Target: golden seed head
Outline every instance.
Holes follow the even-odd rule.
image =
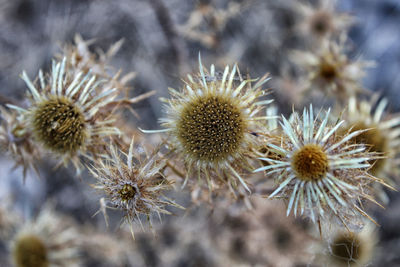
[[[356,262],[360,259],[363,252],[362,249],[361,242],[358,237],[354,233],[350,233],[346,232],[347,233],[343,233],[336,237],[331,245],[332,253],[336,260],[347,264],[351,262]]]
[[[328,170],[328,159],[326,154],[320,146],[315,144],[307,144],[300,149],[295,152],[291,164],[293,169],[299,179],[306,181],[317,181],[324,178]]]
[[[21,237],[17,240],[13,251],[13,255],[15,263],[17,267],[33,267],[31,266],[40,267],[45,267],[49,266],[47,254],[47,250],[45,246],[41,240],[37,237],[33,235],[26,235]]]
[[[83,115],[79,108],[71,101],[67,98],[58,96],[44,101],[37,106],[33,114],[33,126],[35,134],[40,141],[51,150],[60,153],[74,153],[83,145],[87,136],[85,125],[85,120]]]
[[[131,185],[130,184],[127,184],[123,185],[122,189],[118,190],[120,191],[118,192],[122,201],[127,202],[131,200],[135,197],[136,193],[136,189]]]
[[[178,137],[184,148],[187,153],[193,156],[198,160],[209,162],[217,162],[225,159],[230,155],[234,154],[238,149],[244,137],[245,124],[239,108],[232,103],[229,98],[214,95],[196,98],[185,106],[178,122]]]
[[[351,131],[354,132],[354,131],[371,129],[360,134],[353,138],[353,142],[360,144],[366,144],[370,152],[384,153],[388,151],[388,140],[384,137],[379,129],[373,126],[367,126],[364,122],[359,122],[352,126]],[[377,159],[370,162],[371,166],[369,171],[373,176],[379,173],[383,167],[385,162],[385,158]]]
[[[338,72],[337,68],[334,64],[324,61],[322,61],[319,66],[319,76],[325,80],[331,82],[329,81],[333,81],[338,76]]]

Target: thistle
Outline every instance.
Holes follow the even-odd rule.
[[[104,89],[101,85],[101,81],[96,81],[96,77],[89,73],[85,75],[81,72],[72,76],[66,69],[66,58],[61,62],[53,62],[51,74],[47,82],[41,70],[39,74],[39,80],[40,88],[35,87],[24,71],[22,77],[30,91],[30,106],[26,109],[12,105],[7,105],[20,113],[20,124],[27,128],[21,129],[21,134],[32,135],[36,143],[61,158],[65,165],[69,162],[73,163],[79,173],[81,166],[79,156],[96,157],[102,153],[105,138],[115,135],[119,135],[120,131],[114,126],[115,120],[114,114],[110,107],[118,93],[117,89]]]
[[[342,114],[346,120],[345,131],[368,130],[354,138],[354,142],[363,143],[368,146],[369,151],[379,153],[385,156],[371,162],[371,167],[369,171],[372,175],[383,178],[386,180],[399,174],[399,161],[396,157],[400,151],[400,131],[399,133],[400,117],[397,115],[392,115],[385,112],[388,103],[387,99],[383,99],[377,103],[375,111],[372,111],[372,107],[376,101],[377,95],[369,101],[358,101],[353,97],[349,99],[349,103],[348,110]]]
[[[352,132],[359,130],[365,131],[352,139],[357,143],[364,143],[370,152],[380,153],[380,157],[370,162],[371,168],[367,171],[372,175],[381,178],[389,184],[394,185],[395,183],[392,179],[400,174],[399,167],[400,161],[398,157],[400,152],[400,134],[399,129],[400,121],[400,117],[394,114],[392,115],[384,111],[388,103],[387,99],[382,99],[378,103],[376,94],[370,101],[357,101],[355,97],[350,98],[348,108],[343,114],[346,121],[342,131],[343,133]],[[377,184],[375,187],[377,195],[385,202],[388,203],[388,198],[382,187]],[[376,109],[373,111],[372,107],[377,102]]]
[[[29,267],[34,266],[38,267],[59,266],[80,266],[78,253],[79,247],[78,234],[73,226],[55,213],[48,206],[41,211],[36,220],[24,224],[18,231],[11,243],[11,250],[12,260],[16,267]]]
[[[309,110],[304,109],[302,118],[294,111],[291,122],[282,116],[281,128],[284,134],[277,140],[266,145],[280,157],[268,158],[260,158],[270,164],[254,171],[266,171],[267,175],[278,174],[277,180],[278,187],[268,198],[278,197],[288,200],[287,215],[293,210],[295,216],[299,213],[308,217],[314,222],[319,222],[331,214],[335,215],[345,226],[351,220],[352,224],[357,224],[362,215],[371,219],[362,208],[360,200],[376,201],[370,196],[370,184],[379,183],[386,185],[382,180],[368,174],[369,161],[377,158],[376,153],[368,152],[363,144],[355,144],[350,140],[365,131],[361,130],[342,136],[337,135],[337,131],[344,121],[340,121],[332,126],[328,126],[330,110],[321,121],[318,115],[315,119],[311,105]]]
[[[345,52],[345,47],[346,39],[341,36],[339,42],[332,40],[326,40],[322,43],[320,48],[314,52],[296,51],[293,54],[292,59],[302,72],[307,73],[305,89],[306,87],[306,93],[316,90],[322,91],[323,94],[333,97],[343,102],[347,101],[349,97],[354,96],[364,91],[364,89],[360,83],[365,74],[364,68],[372,66],[371,62],[349,59]]]
[[[309,6],[311,5],[300,2],[296,3],[297,10],[299,10],[301,15],[303,19],[299,28],[307,35],[319,39],[330,37],[341,33],[346,32],[353,22],[353,18],[347,14],[335,12],[335,7],[336,1],[326,0],[319,1],[316,7]]]
[[[166,206],[170,206],[181,207],[165,196],[165,192],[172,189],[172,183],[165,178],[162,172],[166,164],[157,156],[157,152],[142,161],[140,156],[134,154],[134,143],[133,138],[127,155],[120,151],[126,158],[126,162],[120,157],[119,152],[115,146],[111,146],[109,158],[105,159],[97,159],[89,169],[93,176],[97,179],[97,183],[93,187],[105,195],[103,208],[111,207],[119,209],[123,211],[125,215],[125,220],[129,223],[137,222],[142,226],[141,216],[146,217],[151,227],[153,214],[172,214],[166,210]]]
[[[324,238],[318,245],[317,252],[317,262],[323,264],[327,264],[327,266],[335,266],[339,267],[341,266],[360,267],[370,265],[376,253],[377,236],[374,225],[368,224],[359,232],[353,232],[340,228],[336,227],[324,229]]]
[[[239,172],[249,165],[249,160],[253,158],[256,140],[253,133],[262,129],[259,121],[268,117],[257,115],[264,105],[272,101],[258,101],[265,92],[259,88],[268,80],[267,76],[262,77],[253,87],[250,83],[256,80],[236,78],[237,65],[230,71],[228,65],[221,76],[218,76],[212,64],[210,74],[203,67],[199,56],[200,75],[197,77],[189,76],[180,92],[170,88],[172,99],[162,99],[166,104],[165,108],[167,116],[160,120],[164,130],[147,132],[168,132],[170,148],[184,161],[186,175],[183,186],[185,186],[192,174],[197,173],[200,182],[202,177],[207,181],[209,192],[213,191],[218,184],[228,184],[233,188],[237,188],[239,182],[246,190],[251,191]]]

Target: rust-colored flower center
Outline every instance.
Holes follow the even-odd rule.
[[[307,144],[295,152],[292,158],[292,163],[291,161],[292,168],[299,179],[306,181],[317,181],[324,178],[328,170],[328,159],[326,154],[323,150],[319,145],[311,144]]]
[[[129,184],[125,184],[118,192],[120,197],[122,201],[127,202],[133,199],[136,193],[136,189],[131,185]]]
[[[199,160],[208,162],[212,162],[224,160],[230,155],[234,154],[238,149],[244,137],[244,123],[240,109],[229,99],[219,96],[206,96],[195,99],[186,105],[181,114],[178,124],[178,137],[187,153]]]
[[[21,237],[16,241],[13,253],[14,260],[17,267],[33,267],[31,266],[40,267],[45,267],[49,266],[47,254],[47,250],[43,242],[37,237],[33,235],[27,235]]]
[[[83,115],[73,102],[64,97],[56,97],[44,101],[36,107],[33,113],[33,125],[35,134],[39,140],[50,150],[61,153],[73,153],[83,145],[87,136],[85,126],[85,120]]]
[[[351,233],[345,233],[340,235],[335,239],[331,245],[332,253],[336,260],[340,261],[344,263],[355,262],[360,259],[360,256],[362,252],[361,242],[360,241],[355,234]]]
[[[325,80],[328,81],[332,81],[338,76],[338,72],[336,67],[334,64],[324,61],[320,63],[319,70],[319,76]]]

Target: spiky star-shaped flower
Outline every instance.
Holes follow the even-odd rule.
[[[315,119],[311,105],[309,110],[304,109],[302,118],[295,112],[290,123],[284,116],[281,124],[283,135],[277,145],[271,143],[267,145],[280,157],[268,158],[260,158],[270,164],[254,171],[266,171],[268,175],[279,174],[277,178],[278,187],[269,197],[279,197],[288,200],[287,215],[293,210],[295,215],[299,213],[311,218],[314,223],[324,218],[325,213],[333,214],[345,224],[350,220],[355,224],[354,218],[361,218],[360,214],[369,217],[360,206],[360,201],[366,199],[374,201],[369,193],[371,182],[385,183],[367,172],[370,167],[369,161],[377,157],[375,153],[367,152],[364,144],[356,144],[350,140],[365,131],[361,130],[343,136],[337,135],[337,131],[344,121],[340,121],[332,126],[328,126],[329,110],[321,121],[318,115]]]
[[[199,57],[200,76],[196,77],[189,75],[181,92],[170,88],[172,99],[162,99],[166,104],[166,117],[160,120],[164,130],[148,132],[168,132],[170,148],[184,161],[186,177],[184,184],[185,185],[193,173],[197,173],[200,182],[205,176],[210,192],[222,184],[228,184],[233,188],[237,188],[240,183],[245,189],[250,190],[240,173],[244,166],[249,166],[248,161],[251,157],[252,149],[255,142],[253,133],[260,129],[259,121],[267,117],[257,116],[264,104],[269,104],[271,100],[263,101],[258,100],[265,93],[260,87],[268,80],[267,75],[260,79],[254,86],[250,84],[256,80],[236,78],[237,68],[236,64],[231,71],[227,65],[222,75],[217,74],[212,64],[210,74],[202,65]]]
[[[22,73],[22,77],[30,91],[29,99],[31,103],[27,109],[12,105],[7,106],[16,110],[20,113],[21,124],[28,126],[24,131],[33,135],[35,142],[46,150],[55,154],[66,164],[71,161],[79,172],[81,168],[79,156],[96,156],[101,153],[105,138],[121,133],[114,125],[115,121],[114,114],[107,105],[111,104],[118,93],[117,89],[104,89],[101,85],[102,81],[97,81],[95,76],[81,72],[74,75],[65,70],[67,62],[65,58],[60,62],[53,62],[51,75],[46,82],[43,72],[39,70],[39,89],[34,85],[25,72]]]
[[[97,180],[97,184],[93,186],[105,195],[105,199],[104,208],[111,207],[121,209],[125,214],[125,218],[127,222],[131,223],[135,221],[142,225],[141,220],[141,215],[145,215],[150,224],[153,214],[172,214],[164,208],[168,205],[183,208],[164,195],[165,192],[172,189],[172,183],[164,177],[162,170],[166,164],[158,157],[156,152],[142,161],[140,156],[134,154],[134,142],[133,138],[127,155],[113,146],[110,147],[110,156],[106,159],[100,159],[94,162],[92,167],[88,169]],[[127,157],[125,162],[120,156],[119,152]]]

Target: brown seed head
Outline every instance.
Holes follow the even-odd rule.
[[[122,189],[118,192],[122,201],[127,202],[135,197],[136,193],[136,189],[131,185],[130,184],[126,184],[124,185],[123,185]]]
[[[52,151],[62,153],[74,153],[83,145],[87,136],[84,116],[77,106],[68,99],[64,97],[54,97],[39,104],[34,111],[33,116],[33,124],[34,132],[39,141],[41,142]]]
[[[299,179],[306,181],[316,181],[324,178],[328,170],[328,159],[326,154],[320,146],[315,144],[307,144],[300,149],[295,152],[291,164],[293,169]]]
[[[185,106],[178,122],[178,137],[184,148],[187,153],[193,156],[198,160],[209,162],[217,162],[225,159],[230,155],[234,154],[238,149],[244,137],[245,124],[240,111],[230,100],[220,96],[206,96],[197,98],[193,101]]]
[[[33,267],[31,266],[40,267],[45,267],[49,266],[47,255],[47,250],[45,246],[41,240],[37,237],[33,235],[26,235],[21,237],[17,240],[13,251],[13,255],[15,263],[17,267]]]
[[[358,135],[352,139],[355,143],[367,145],[370,152],[384,153],[388,151],[388,140],[384,137],[379,129],[373,126],[369,126],[362,122],[352,125],[351,132],[362,130],[370,129]],[[371,166],[368,172],[374,175],[379,173],[383,167],[385,163],[385,158],[380,158],[382,159],[377,159],[370,162]]]

